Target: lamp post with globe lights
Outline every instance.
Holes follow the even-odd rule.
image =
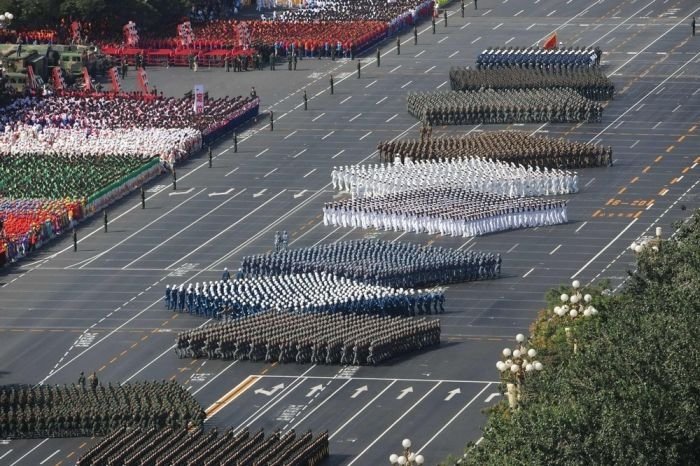
[[[510,408],[516,410],[520,397],[521,388],[526,376],[526,374],[543,370],[543,364],[534,359],[537,355],[537,351],[533,348],[528,349],[525,345],[526,337],[522,334],[517,334],[516,339],[517,345],[515,349],[504,348],[502,352],[503,360],[497,362],[496,367],[501,372],[502,376],[507,382],[507,394]]]
[[[6,13],[0,14],[0,28],[5,29],[3,28],[7,28],[14,18],[13,14],[9,12],[4,12]]]
[[[598,314],[597,310],[591,303],[593,299],[591,294],[583,292],[579,279],[572,282],[572,290],[571,294],[563,293],[560,297],[561,305],[555,306],[552,312],[558,317],[572,321],[583,318],[589,318]],[[567,326],[565,330],[567,337],[573,344],[574,353],[577,353],[577,342],[573,339],[571,327]]]
[[[423,455],[417,454],[411,451],[412,442],[408,439],[403,439],[402,443],[403,451],[403,455],[391,454],[389,458],[391,465],[411,466],[415,466],[424,464],[425,460]]]
[[[630,245],[629,249],[638,254],[648,248],[655,252],[658,252],[661,246],[662,242],[661,236],[662,234],[662,227],[656,227],[655,232],[655,236],[642,236],[636,240]]]

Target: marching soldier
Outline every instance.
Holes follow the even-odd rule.
[[[273,131],[274,129],[274,118],[273,111],[270,111],[269,115],[270,127],[270,131]]]
[[[140,191],[141,197],[141,201],[142,209],[145,209],[146,203],[145,191],[143,186],[141,186]]]
[[[397,36],[396,44],[397,50],[397,55],[400,55],[400,46],[401,48],[400,36]]]
[[[212,150],[210,145],[207,145],[208,160],[209,168],[212,168]]]
[[[330,94],[333,95],[334,93],[334,82],[332,74],[330,77]]]
[[[103,209],[103,214],[104,228],[104,232],[107,233],[108,231],[108,218],[106,209]]]
[[[304,109],[305,111],[308,110],[308,101],[307,94],[306,90],[304,90],[303,97],[304,105]]]

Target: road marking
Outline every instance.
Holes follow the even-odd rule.
[[[340,102],[339,104],[343,104],[352,98],[352,96],[349,96],[347,97]]]
[[[262,155],[269,151],[269,148],[267,148],[263,150],[256,155],[255,158],[257,158]]]
[[[402,399],[409,393],[413,393],[413,388],[409,386],[410,387],[404,388],[406,389],[401,390],[400,394],[396,397],[397,400],[401,400]]]
[[[664,189],[660,190],[658,194],[661,196],[665,196],[669,191],[669,189],[667,188],[662,188]]]
[[[305,178],[312,174],[312,173],[316,171],[316,168],[313,169],[303,176],[303,178]]]
[[[402,67],[402,65],[399,65],[393,68],[393,69],[388,72],[391,73],[392,73]]]
[[[459,53],[459,51],[457,51],[453,52],[452,54],[450,54],[448,58],[452,58],[453,57]]]
[[[634,148],[640,141],[641,140],[636,140],[630,147],[630,148]]]
[[[436,65],[435,65],[433,66],[432,66],[428,69],[425,71],[424,70],[424,74],[426,74],[430,72],[431,71],[436,68]]]
[[[491,402],[492,399],[496,397],[501,396],[501,393],[497,392],[493,392],[495,393],[492,393],[486,398],[485,403],[487,403]]]
[[[595,181],[595,177],[594,177],[585,184],[584,187],[587,187]]]
[[[394,114],[394,115],[390,117],[390,118],[386,120],[387,123],[390,122],[398,116],[398,114]]]
[[[549,255],[553,255],[557,250],[561,248],[562,245],[560,244],[554,248],[549,254]]]
[[[516,13],[513,15],[516,17],[523,13],[524,11],[525,10],[521,10]]]
[[[681,106],[680,104],[676,106],[672,111],[672,113],[675,113]]]
[[[526,278],[528,276],[533,272],[535,268],[534,267],[532,268],[522,276],[522,278]]]
[[[363,140],[368,136],[373,133],[371,132],[373,131],[370,131],[368,132],[360,138],[359,139],[359,140]]]
[[[505,42],[506,45],[510,43],[511,41],[515,40],[515,37],[512,37]]]
[[[425,53],[425,50],[422,50],[422,51],[415,55],[414,58],[418,58],[419,57],[424,53]]]
[[[573,280],[575,278],[603,253],[615,242],[632,226],[637,222],[638,218],[634,218],[621,232],[617,235],[580,269],[569,278]]]
[[[296,158],[303,154],[304,153],[308,150],[308,148],[304,148],[293,156],[292,158]]]
[[[662,124],[662,122],[660,121],[653,127],[652,128],[652,129],[656,129],[658,126]]]
[[[267,190],[267,188],[265,188],[260,191],[254,194],[253,195],[254,199],[255,198],[262,196]]]
[[[261,376],[250,375],[235,387],[216,401],[205,410],[206,420],[210,419],[251,387],[260,380]]]
[[[449,36],[446,36],[444,37],[438,41],[437,42],[437,43],[441,43],[445,41],[445,40],[449,38]]]
[[[499,23],[499,24],[493,27],[492,30],[496,30],[497,29],[503,25],[503,23]]]
[[[520,244],[518,243],[514,244],[507,252],[508,253],[510,253]]]
[[[470,42],[472,43],[470,44],[473,44],[480,40],[482,37],[480,36],[478,37]]]
[[[325,112],[322,113],[312,119],[312,122],[315,122],[316,121],[325,115]]]
[[[275,168],[271,170],[264,175],[263,178],[265,178],[272,174],[273,173],[279,169],[277,168]]]
[[[296,199],[303,196],[307,191],[306,188],[298,193],[293,195],[294,198]]]
[[[324,386],[320,384],[313,387],[312,387],[306,395],[307,399],[308,398],[312,397],[318,393],[319,393],[324,390]]]
[[[191,193],[194,189],[194,187],[192,187],[185,191],[177,191],[169,193],[169,196],[185,195]]]
[[[33,452],[50,439],[47,438],[43,440],[38,444],[31,449],[21,457],[11,464],[10,465],[10,466],[14,466],[20,462],[27,456]]]
[[[230,175],[231,174],[235,173],[239,168],[240,167],[236,167],[225,175],[226,177]]]
[[[624,121],[620,121],[614,128],[614,129],[618,129],[623,123],[624,125]]]
[[[449,82],[447,81],[445,81],[438,86],[437,87],[436,89],[439,89],[444,86]]]
[[[461,394],[461,389],[460,391],[459,387],[448,392],[448,394],[444,399],[444,401],[450,401],[455,395],[460,394]]]
[[[374,85],[378,80],[375,79],[375,80],[366,85],[365,88],[368,88]]]
[[[463,30],[464,29],[472,23],[467,22],[469,23],[464,24],[461,28],[460,26],[460,30]]]
[[[13,451],[13,449],[10,449],[6,452],[1,456],[0,455],[0,460],[2,460],[2,459]]]
[[[388,390],[396,383],[396,380],[393,380],[371,400],[367,403],[334,432],[333,434],[329,436],[329,440],[331,440],[337,435],[350,423],[366,409],[372,404]]]
[[[615,37],[613,37],[607,41],[606,40],[606,44],[610,44],[611,42],[615,40]]]
[[[368,387],[369,386],[365,385],[364,386],[357,388],[351,396],[350,398],[354,399],[364,392],[368,391]]]
[[[666,153],[670,153],[674,148],[676,146],[672,145],[670,146],[666,149]]]
[[[375,105],[378,105],[385,101],[388,97],[389,96],[386,96],[384,97],[375,103]]]
[[[42,461],[38,464],[42,465],[44,464],[61,451],[60,449],[55,451],[52,454],[47,457]]]
[[[413,81],[411,80],[409,81],[403,85],[401,86],[401,90],[402,89],[406,87],[412,83]]]
[[[345,152],[345,149],[342,149],[330,158],[334,159],[340,155]]]
[[[484,16],[485,16],[489,14],[492,10],[490,9],[488,10],[481,15]]]
[[[358,113],[358,114],[354,116],[350,119],[349,118],[349,122],[351,122],[358,118],[362,115],[362,113]]]
[[[643,103],[637,107],[635,111],[640,111],[645,105],[645,103]]]
[[[665,89],[665,87],[662,87],[662,88],[658,90],[655,94],[658,95],[662,93]]]
[[[534,23],[532,24],[527,28],[525,29],[528,30],[528,31],[537,24]]]
[[[298,130],[295,130],[289,134],[283,138],[285,139],[285,140],[292,136],[298,132]]]
[[[331,131],[327,134],[320,139],[323,140],[324,140],[329,137],[333,134],[335,133],[334,129],[333,131]]]

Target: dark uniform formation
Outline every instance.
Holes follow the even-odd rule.
[[[601,122],[603,107],[598,103],[585,98],[575,91],[567,88],[553,88],[551,89],[481,89],[477,91],[447,91],[410,93],[406,101],[409,114],[430,126],[441,125],[502,124],[523,123],[540,123]]]
[[[94,373],[86,380],[81,373],[78,385],[64,386],[13,386],[0,388],[0,438],[31,438],[91,436],[101,436],[126,426],[148,429],[159,429],[165,427],[180,428],[200,425],[204,419],[204,413],[194,398],[176,382],[141,382],[102,386]]]
[[[375,365],[404,354],[440,345],[440,320],[415,319],[363,315],[321,314],[277,312],[270,311],[224,323],[213,324],[205,327],[189,330],[178,335],[175,350],[178,357],[257,361],[306,364]],[[426,313],[419,301],[419,313]]]
[[[592,48],[575,47],[556,49],[546,49],[538,47],[521,48],[515,47],[499,47],[493,48],[489,47],[478,55],[476,62],[479,67],[489,67],[512,66],[531,68],[551,68],[594,67],[599,65],[602,52],[598,47]]]
[[[376,285],[395,288],[425,287],[500,277],[501,263],[501,254],[473,251],[466,252],[448,248],[427,246],[404,242],[390,242],[373,239],[359,240],[333,243],[272,253],[243,257],[241,271],[248,276],[307,273],[315,271],[329,273],[355,280]]]
[[[425,188],[369,198],[351,199],[336,202],[326,203],[324,207],[324,225],[332,225],[357,228],[400,231],[468,237],[513,229],[543,226],[563,223],[567,223],[566,202],[561,200],[526,197],[518,198],[451,187],[449,188]]]
[[[235,466],[243,465],[288,466],[317,466],[329,456],[328,432],[314,437],[310,431],[299,436],[292,430],[283,434],[279,430],[266,438],[263,431],[252,434],[246,429],[236,433],[232,429],[228,429],[220,436],[216,428],[206,431],[202,428],[192,429],[176,429],[170,428],[160,429],[122,428],[104,439],[79,458],[76,464],[80,466]]]
[[[500,67],[476,69],[466,68],[452,68],[449,73],[451,89],[457,91],[476,91],[482,88],[487,89],[526,89],[569,88],[575,90],[584,97],[593,100],[612,100],[614,93],[614,84],[599,68],[581,67],[560,69],[544,68],[524,68],[504,66]]]
[[[479,157],[512,163],[520,165],[554,169],[586,168],[604,166],[610,166],[612,162],[612,147],[567,140],[562,138],[558,139],[516,131],[504,131],[500,132],[485,132],[473,134],[466,134],[436,138],[407,139],[381,142],[378,146],[380,162],[392,162],[399,157],[403,163],[408,159],[414,161],[448,159],[467,157]]]
[[[265,310],[278,310],[282,311],[409,315],[418,303],[435,304],[435,310],[444,300],[442,290],[417,290],[379,286],[360,282],[323,272],[314,271],[308,273],[284,275],[259,276],[214,282],[176,287],[166,287],[165,296],[166,307],[175,311],[184,312],[210,317],[233,319],[248,316]]]

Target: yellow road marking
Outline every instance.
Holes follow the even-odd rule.
[[[205,412],[208,419],[213,416],[255,384],[262,377],[255,375],[250,375],[230,391],[206,409]]]
[[[666,153],[670,153],[674,148],[676,146],[672,145],[670,146],[666,149]]]
[[[682,140],[684,140],[686,136],[684,135],[682,136],[680,136],[677,141],[678,142],[680,143],[684,141]]]
[[[687,173],[690,169],[690,167],[685,167],[682,171],[683,174]]]
[[[639,177],[634,177],[630,182],[630,184],[636,183],[639,179]]]
[[[662,196],[664,196],[670,191],[666,188],[663,188],[658,194]]]
[[[635,218],[637,218],[641,216],[643,212],[640,210],[641,211],[637,211],[634,215]]]
[[[618,192],[618,194],[623,194],[626,190],[628,188],[625,187],[621,188]]]
[[[644,168],[643,173],[645,173],[645,174],[649,172],[647,171],[649,171],[651,167],[649,166],[648,166]]]
[[[662,157],[664,156],[659,156],[653,161],[656,163],[657,163],[664,158]],[[669,152],[668,148],[667,151],[668,152]],[[671,147],[673,147],[672,145]]]

